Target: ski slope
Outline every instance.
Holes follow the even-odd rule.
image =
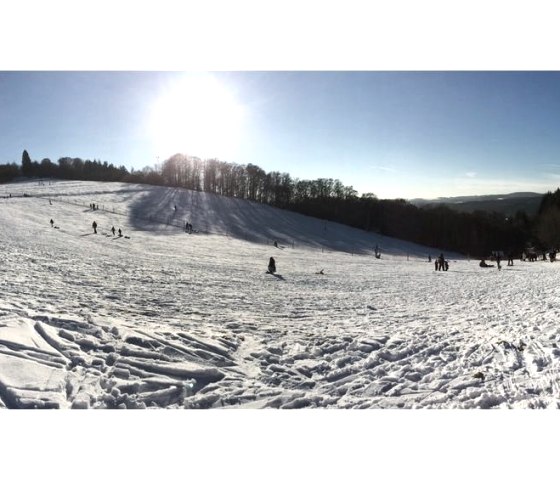
[[[189,409],[230,408],[325,408],[348,409],[387,408],[559,408],[560,302],[556,293],[560,275],[558,263],[515,263],[514,267],[480,269],[477,261],[444,252],[450,260],[450,271],[437,273],[427,259],[440,251],[245,201],[178,189],[133,184],[45,180],[13,183],[0,186],[0,278],[0,408],[185,408]],[[270,255],[276,259],[277,275],[264,274]],[[191,221],[197,233],[185,234],[184,221]],[[112,236],[111,227],[122,228],[124,237]],[[375,244],[381,248],[381,260],[372,256]],[[94,235],[91,223],[96,220],[99,232]],[[91,211],[90,203],[100,204],[100,210]]]

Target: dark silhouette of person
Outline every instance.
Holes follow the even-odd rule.
[[[431,262],[431,255],[428,255],[428,261]]]
[[[445,261],[443,253],[441,253],[438,260],[438,270],[442,270],[444,269],[444,265]]]
[[[51,227],[55,226],[54,225],[54,222],[52,218],[50,220]]]
[[[115,233],[115,230],[114,225],[111,230],[114,237]]]
[[[508,266],[512,266],[514,265],[513,260],[513,254],[514,253],[510,252],[508,254]]]
[[[97,223],[94,221],[93,220],[92,226],[94,230],[94,233],[97,234]]]
[[[120,228],[119,227],[118,232],[119,237],[122,237],[122,232]]]
[[[272,274],[276,272],[276,270],[275,261],[273,257],[270,257],[269,263],[268,266],[268,272]]]

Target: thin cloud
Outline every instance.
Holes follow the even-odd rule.
[[[468,178],[475,178],[477,175],[477,173],[475,172],[467,172],[466,175]]]

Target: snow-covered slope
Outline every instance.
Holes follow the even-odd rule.
[[[517,263],[512,267],[480,269],[477,262],[452,256],[449,272],[436,272],[426,258],[437,251],[248,202],[181,190],[113,183],[46,181],[2,185],[0,204],[0,263],[2,293],[0,297],[0,407],[119,408],[393,408],[558,407],[560,361],[557,286],[560,275],[557,263]],[[264,274],[270,255],[276,259],[278,275]],[[187,219],[202,233],[186,234],[180,226]],[[376,243],[382,250],[381,260],[371,254]],[[111,226],[122,229],[124,237],[112,236]],[[94,235],[91,223],[96,220],[99,232]],[[88,204],[97,203],[101,209],[93,212]]]
[[[372,254],[376,244],[382,252],[394,255],[432,256],[440,251],[418,246],[412,243],[382,236],[323,220],[240,199],[224,197],[219,195],[176,188],[120,183],[68,181],[36,182],[14,183],[0,188],[0,194],[39,197],[58,203],[65,202],[89,208],[90,203],[98,204],[100,211],[110,212],[118,216],[110,216],[111,221],[119,222],[118,215],[128,217],[131,226],[142,230],[157,231],[165,230],[162,225],[183,228],[188,220],[198,232],[206,234],[222,235],[263,244],[271,244],[275,241],[284,246]]]

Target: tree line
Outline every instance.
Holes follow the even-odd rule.
[[[532,218],[520,210],[512,218],[496,212],[476,211],[472,213],[458,212],[442,205],[418,207],[402,199],[392,200],[380,200],[372,193],[358,195],[356,190],[336,179],[320,178],[313,180],[301,180],[277,171],[267,172],[255,164],[240,165],[215,159],[203,159],[182,154],[175,154],[158,165],[128,172],[124,166],[116,167],[106,162],[65,157],[55,163],[46,158],[39,162],[31,160],[27,151],[23,151],[21,169],[15,163],[0,167],[0,181],[8,181],[21,174],[27,177],[47,177],[77,180],[116,181],[178,187],[249,200],[397,238],[436,248],[454,251],[467,255],[479,257],[488,256],[491,251],[499,250],[518,255],[527,247],[535,247],[542,250],[560,248],[560,189],[544,196],[538,214]]]

